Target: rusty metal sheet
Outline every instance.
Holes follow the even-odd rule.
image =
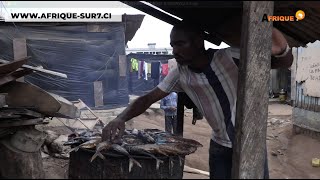
[[[61,107],[61,106],[60,102],[47,92],[36,86],[29,84],[21,82],[18,82],[12,81],[0,87],[0,93],[7,93],[6,100],[8,107],[24,108],[29,109],[45,114],[58,112]]]
[[[12,61],[8,63],[4,63],[0,64],[0,76],[3,76],[13,72],[24,65],[30,57],[30,56],[23,58],[18,60]]]

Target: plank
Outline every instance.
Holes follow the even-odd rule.
[[[24,38],[14,38],[13,41],[13,49],[14,61],[27,57],[27,48],[26,39]],[[18,81],[23,82],[24,82],[24,77],[22,77],[18,79]]]
[[[27,69],[20,69],[22,70],[18,70],[6,75],[2,77],[0,77],[0,85],[2,85],[8,83],[17,79],[25,76],[26,75],[30,74],[34,71]]]
[[[192,173],[204,175],[209,177],[210,175],[210,173],[206,171],[198,170],[200,169],[192,168],[190,167],[185,165],[184,168],[184,172]]]
[[[61,107],[61,106],[60,102],[47,92],[36,86],[29,84],[21,82],[17,82],[13,81],[4,85],[0,87],[0,93],[7,93],[6,100],[7,105],[10,107],[22,107],[27,109],[31,109],[38,112],[45,114],[58,112]]]
[[[273,15],[273,1],[244,1],[243,8],[242,30],[241,39],[241,48],[238,85],[237,100],[237,107],[235,131],[236,136],[233,145],[233,159],[232,178],[239,179],[259,179],[263,178],[264,172],[266,145],[267,120],[268,112],[268,90],[270,77],[271,57],[271,52],[272,22],[260,22],[264,14]]]
[[[4,76],[15,71],[19,68],[22,67],[23,63],[24,65],[30,57],[26,57],[15,61],[11,61],[1,60],[0,62],[4,64],[0,64],[0,77],[3,76]]]

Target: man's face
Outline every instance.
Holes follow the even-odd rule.
[[[178,64],[179,63],[181,65],[189,65],[194,63],[195,60],[196,62],[196,58],[199,53],[200,48],[197,45],[192,37],[186,33],[181,30],[175,29],[174,28],[171,32],[170,37],[170,44],[173,48],[173,54]]]

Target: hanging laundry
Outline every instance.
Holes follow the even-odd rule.
[[[134,58],[131,58],[131,67],[132,71],[130,72],[134,71],[138,71],[138,60]]]
[[[152,62],[151,65],[151,78],[155,79],[159,79],[160,73],[160,62]]]
[[[144,62],[143,66],[144,64],[144,79],[147,80],[148,80],[148,74],[147,76],[148,70],[148,65],[147,64],[149,63]]]
[[[147,73],[151,75],[151,63],[147,63],[148,69]]]
[[[162,64],[162,75],[165,76],[168,74],[168,64]]]
[[[138,66],[138,79],[143,78],[144,78],[144,61],[139,61]]]

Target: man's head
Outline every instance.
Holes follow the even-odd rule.
[[[175,25],[172,29],[170,36],[170,43],[173,48],[173,53],[175,58],[179,64],[184,65],[190,65],[196,62],[196,57],[205,52],[204,43],[204,38],[203,31],[199,30],[197,26],[197,25],[182,21],[178,24]]]

